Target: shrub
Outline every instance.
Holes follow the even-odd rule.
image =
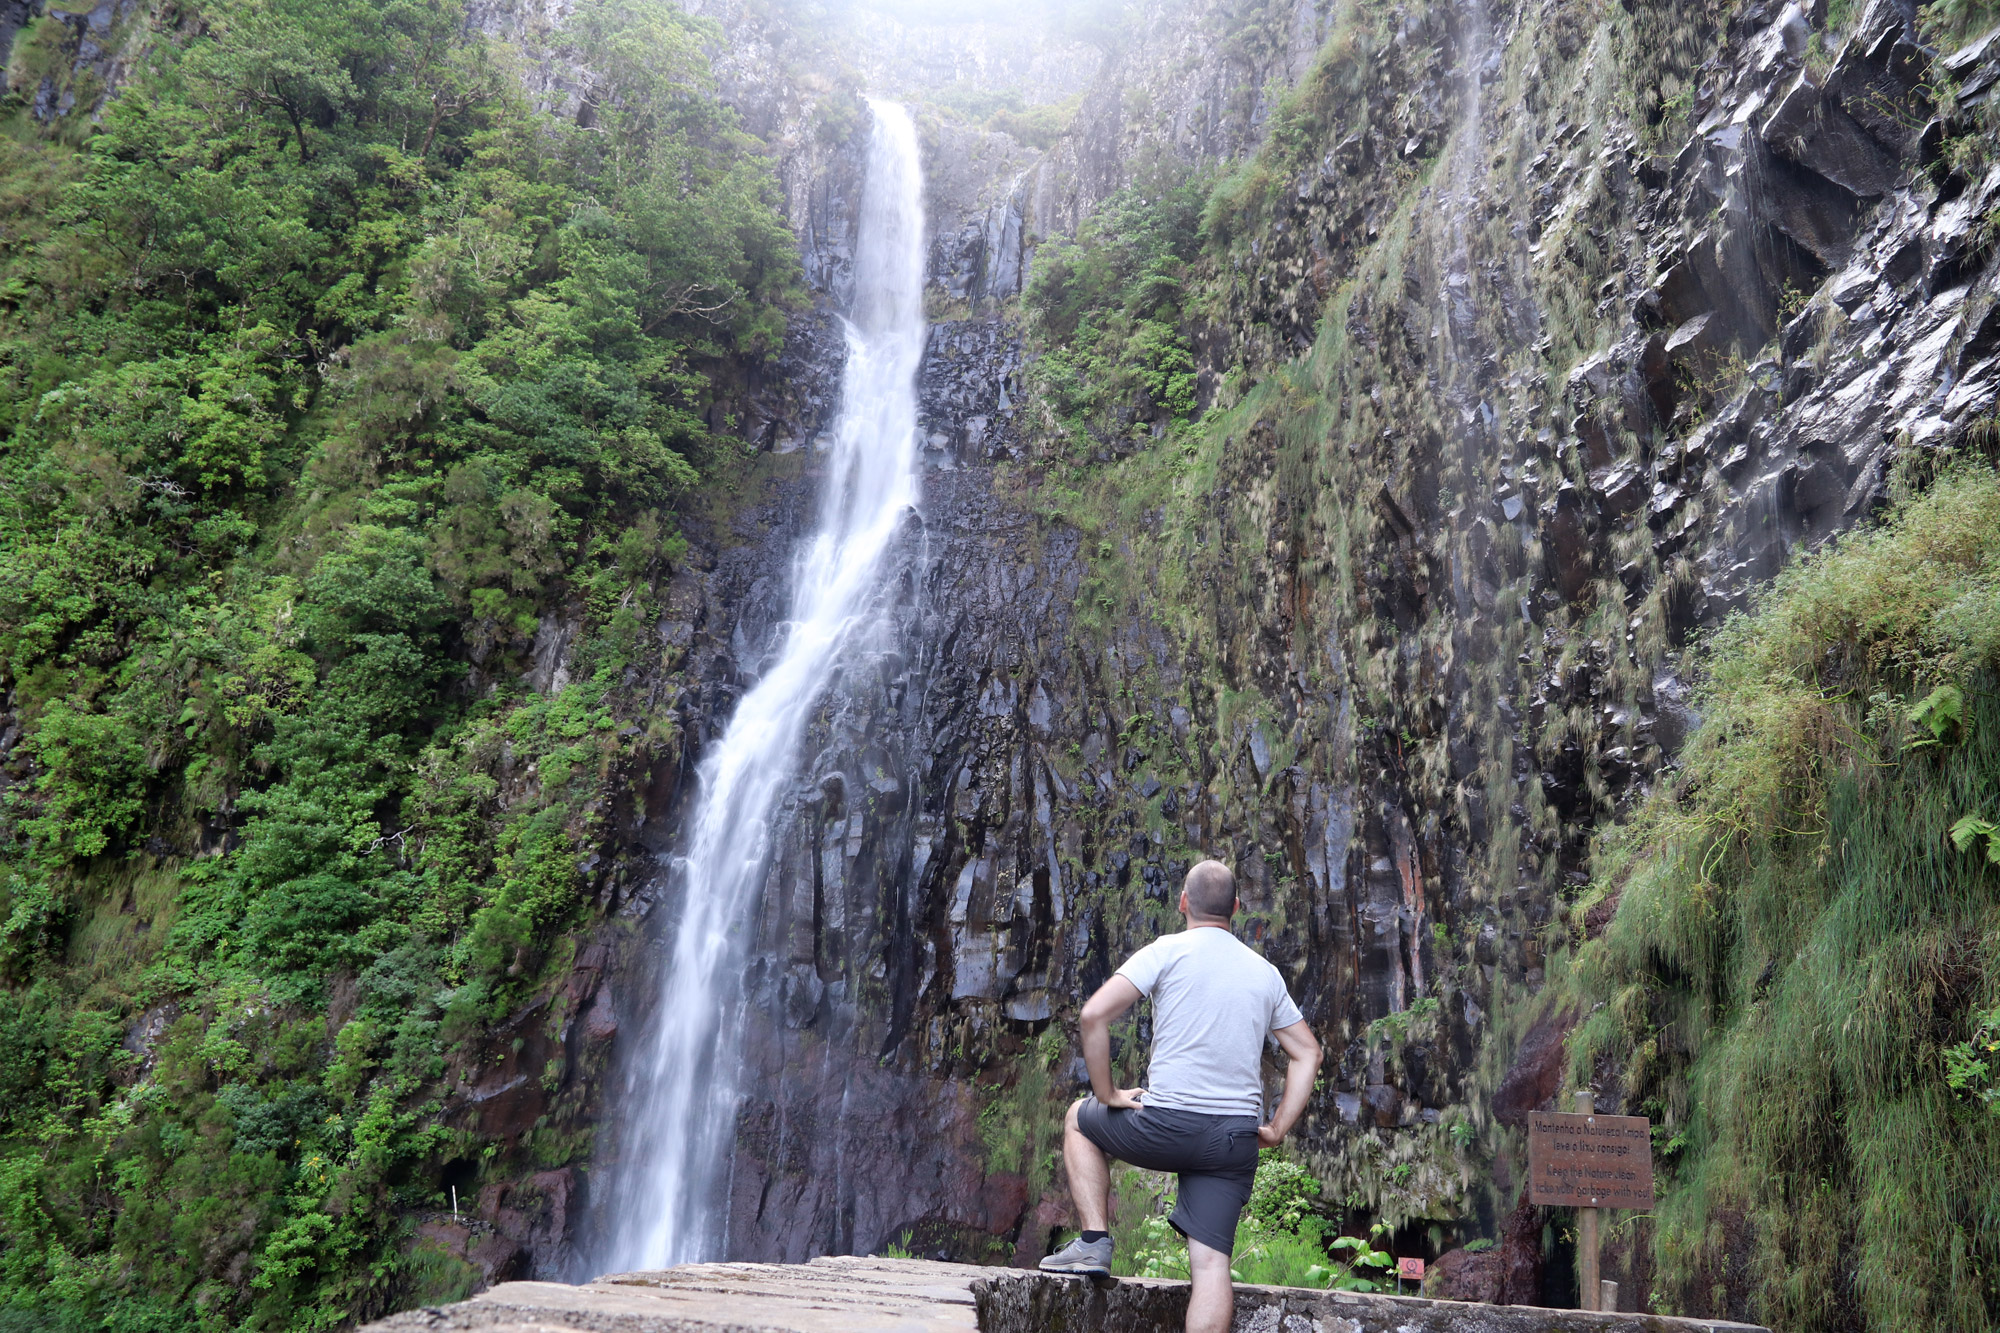
[[[36,20],[14,51],[79,97],[50,136],[15,99],[0,158],[0,676],[22,734],[0,835],[0,1328],[329,1329],[466,1286],[471,1269],[408,1235],[410,1215],[440,1206],[443,1157],[551,1167],[588,1144],[565,1123],[505,1146],[443,1123],[447,1077],[491,1058],[482,1018],[554,999],[526,1023],[564,1021],[552,978],[590,901],[578,864],[619,760],[671,733],[614,725],[625,664],[657,650],[658,583],[685,550],[676,516],[739,451],[709,430],[715,401],[780,344],[800,272],[769,158],[716,97],[706,61],[716,30],[661,0],[586,0],[508,50],[465,0],[206,0],[121,7],[106,47],[140,53],[101,112],[73,75],[63,15]],[[587,79],[594,125],[533,109],[517,72],[523,55]],[[519,686],[537,629],[557,610],[571,624],[570,684],[553,699]]]
[[[1650,1115],[1676,1151],[1664,1159],[1653,1237],[1656,1299],[1665,1309],[1743,1315],[1786,1329],[1877,1328],[1978,1331],[2000,1325],[2000,1302],[1988,1278],[2000,1259],[2000,1119],[1988,1113],[1982,1051],[2000,995],[2000,871],[1964,829],[2000,810],[2000,483],[1985,466],[1959,466],[1878,524],[1800,562],[1712,638],[1702,658],[1701,723],[1684,754],[1685,772],[1627,827],[1600,840],[1595,872],[1620,903],[1603,937],[1576,948],[1558,995],[1596,1011],[1571,1041],[1576,1078],[1604,1064],[1622,1072],[1628,1103]]]
[[[1255,1284],[1348,1290],[1376,1290],[1378,1277],[1395,1262],[1387,1253],[1374,1247],[1388,1230],[1378,1224],[1366,1238],[1333,1235],[1333,1223],[1322,1211],[1322,1185],[1302,1165],[1269,1148],[1260,1151],[1251,1197],[1239,1221],[1231,1270],[1236,1281]],[[1175,1205],[1172,1195],[1158,1198],[1155,1208],[1141,1217],[1124,1244],[1130,1253],[1115,1255],[1119,1270],[1138,1276],[1186,1280],[1190,1276],[1186,1244],[1167,1220]]]

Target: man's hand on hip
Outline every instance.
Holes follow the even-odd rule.
[[[1280,1145],[1286,1136],[1286,1131],[1278,1128],[1275,1124],[1264,1124],[1259,1127],[1257,1132],[1260,1148],[1274,1148]]]
[[[1142,996],[1137,987],[1122,974],[1114,974],[1085,1004],[1079,1016],[1081,1047],[1092,1091],[1102,1105],[1114,1109],[1136,1109],[1144,1089],[1118,1089],[1111,1081],[1109,1025],[1129,1009]]]

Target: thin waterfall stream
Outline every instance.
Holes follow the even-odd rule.
[[[870,100],[873,117],[858,232],[839,411],[827,451],[817,527],[795,557],[790,615],[781,646],[700,763],[697,803],[683,855],[672,868],[682,904],[650,1029],[628,1059],[617,1162],[609,1165],[597,1271],[633,1270],[719,1257],[726,1241],[715,1197],[731,1155],[738,1085],[731,1053],[741,1027],[743,939],[770,852],[772,813],[798,770],[805,727],[840,665],[843,649],[872,618],[885,554],[919,496],[915,377],[925,340],[922,182],[915,126],[903,106]]]

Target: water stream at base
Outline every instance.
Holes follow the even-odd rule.
[[[628,1061],[618,1160],[609,1164],[597,1270],[611,1273],[719,1257],[725,1241],[716,1196],[731,1154],[738,1091],[732,1053],[741,1027],[743,936],[770,853],[770,820],[783,790],[795,780],[803,731],[839,664],[843,647],[873,613],[883,556],[918,498],[915,375],[924,345],[922,184],[915,129],[904,107],[870,101],[874,115],[861,205],[840,409],[827,453],[817,529],[795,558],[791,615],[781,647],[699,766],[700,790],[684,857],[673,869],[683,903],[651,1028]]]

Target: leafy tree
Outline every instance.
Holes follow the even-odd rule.
[[[592,898],[578,868],[614,774],[672,734],[621,726],[624,669],[642,649],[659,582],[685,549],[674,516],[738,450],[713,432],[719,384],[779,347],[800,274],[763,149],[715,99],[704,55],[714,31],[660,0],[587,0],[541,49],[522,52],[485,37],[464,0],[191,0],[161,9],[130,79],[90,130],[45,138],[26,119],[0,141],[0,674],[17,728],[0,836],[0,1328],[323,1329],[464,1287],[463,1264],[409,1247],[410,1218],[438,1205],[442,1162],[517,1152],[445,1121],[452,1072],[478,1061],[483,1021],[544,995]],[[575,681],[547,696],[520,685],[535,630],[555,610],[584,617]],[[524,59],[584,71],[578,104],[538,111],[524,92]]]

